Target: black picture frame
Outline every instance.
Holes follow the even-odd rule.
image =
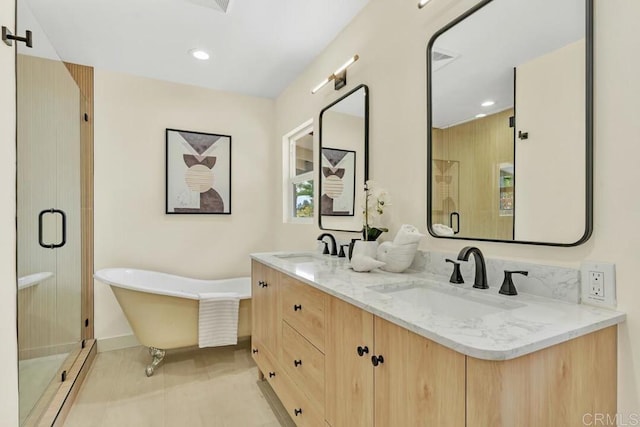
[[[165,132],[165,214],[170,215],[198,214],[213,215],[231,215],[231,209],[232,183],[231,179],[232,157],[232,139],[231,135],[167,128]]]

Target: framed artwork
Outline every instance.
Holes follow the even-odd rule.
[[[328,148],[322,148],[322,158],[321,173],[323,174],[321,194],[321,215],[330,216],[354,216],[355,198],[355,175],[356,155],[355,151],[344,150]]]
[[[231,214],[231,136],[172,129],[166,129],[166,214]]]

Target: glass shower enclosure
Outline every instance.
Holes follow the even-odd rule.
[[[81,227],[80,132],[82,95],[76,83],[50,43],[32,11],[27,0],[17,0],[17,28],[19,34],[24,34],[26,29],[33,31],[33,49],[18,43],[17,68],[17,262],[18,284],[18,338],[20,419],[21,425],[33,423],[43,409],[47,407],[73,358],[81,344]]]

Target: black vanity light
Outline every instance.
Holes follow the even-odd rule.
[[[334,89],[338,90],[345,86],[347,82],[347,68],[349,67],[359,59],[359,55],[356,54],[350,58],[332,74],[321,82],[315,87],[311,91],[312,95],[316,93],[331,81],[334,80]]]

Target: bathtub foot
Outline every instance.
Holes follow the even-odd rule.
[[[160,349],[153,347],[149,347],[149,353],[153,359],[151,364],[146,367],[145,372],[147,377],[152,376],[156,367],[161,363],[165,356],[166,352],[165,350]]]

